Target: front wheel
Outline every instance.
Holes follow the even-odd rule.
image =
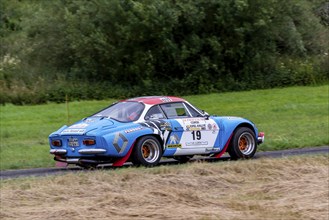
[[[161,158],[162,154],[162,150],[161,146],[159,142],[155,137],[151,136],[144,136],[138,140],[135,147],[134,148],[132,156],[132,160],[134,164],[141,164],[145,166],[150,167],[154,166],[158,164]]]
[[[229,148],[228,152],[232,159],[236,160],[237,159],[244,158],[248,159],[253,157],[257,149],[257,146],[254,132],[249,128],[244,127],[240,127],[234,132]]]

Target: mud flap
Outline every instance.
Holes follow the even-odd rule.
[[[68,163],[56,161],[55,167],[67,167],[68,165]]]
[[[135,142],[134,142],[125,156],[113,162],[112,166],[115,167],[119,167],[123,166],[123,165],[129,158],[131,154],[135,144]]]
[[[55,167],[67,167],[68,165],[68,163],[60,161],[57,161],[56,158],[59,159],[61,159],[61,157],[56,155],[54,159],[56,160]]]
[[[213,157],[218,158],[220,158],[226,151],[229,145],[233,135],[233,133],[232,133],[229,138],[222,151],[214,155]]]

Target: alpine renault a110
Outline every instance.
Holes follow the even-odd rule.
[[[114,166],[120,166],[129,161],[136,165],[153,166],[157,165],[162,157],[173,158],[181,162],[186,162],[195,155],[199,155],[219,158],[227,151],[232,159],[253,158],[259,144],[264,143],[264,133],[259,131],[252,122],[244,118],[236,117],[211,116],[207,113],[198,109],[184,99],[170,96],[150,96],[129,99],[117,102],[102,110],[69,126],[64,126],[49,135],[50,153],[54,155],[54,160],[70,164],[76,164],[82,167],[95,167],[100,164],[110,164]]]

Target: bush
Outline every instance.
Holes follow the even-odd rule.
[[[42,103],[49,101],[62,102],[66,95],[74,99],[82,99],[121,98],[142,95],[182,95],[215,92],[312,84],[328,82],[328,55],[322,55],[329,52],[327,41],[328,35],[326,9],[327,2],[320,0],[294,0],[278,2],[274,0],[248,0],[204,1],[133,0],[55,1],[31,1],[3,0],[0,9],[1,17],[0,28],[1,46],[0,74],[1,88],[0,102],[12,102],[17,104]]]

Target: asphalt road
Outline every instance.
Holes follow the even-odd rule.
[[[40,168],[30,169],[12,170],[0,171],[0,180],[8,179],[26,177],[46,176],[51,175],[58,175],[73,172],[92,172],[92,170],[85,170],[76,166],[72,165],[65,168]],[[254,159],[263,158],[276,158],[292,156],[296,155],[315,154],[329,154],[329,146],[322,146],[320,147],[302,148],[285,150],[275,151],[261,152],[257,152],[254,157]],[[225,155],[218,159],[206,157],[194,157],[190,162],[203,160],[209,162],[213,162],[229,160],[229,156]],[[164,159],[166,160],[161,160],[160,165],[174,165],[180,163],[173,159]],[[101,166],[96,169],[121,169],[119,168],[114,168],[110,166]],[[132,166],[132,163],[127,163],[123,167]]]

